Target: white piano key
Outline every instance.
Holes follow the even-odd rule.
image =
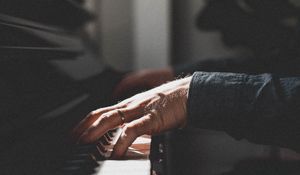
[[[99,161],[99,167],[95,169],[96,171],[97,172],[92,175],[150,175],[151,168],[149,160],[108,160],[104,161]]]

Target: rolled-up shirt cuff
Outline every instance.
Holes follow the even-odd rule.
[[[224,131],[237,138],[243,137],[243,132],[246,131],[253,118],[250,116],[253,111],[253,103],[255,99],[257,91],[261,88],[266,81],[265,81],[268,76],[263,77],[261,76],[251,76],[244,74],[212,72],[195,72],[193,75],[189,90],[187,106],[188,120],[189,125],[205,129],[219,130]]]

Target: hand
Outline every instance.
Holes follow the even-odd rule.
[[[183,127],[186,122],[186,107],[189,85],[192,77],[188,77],[180,80],[173,81],[150,90],[136,95],[112,106],[98,109],[92,112],[73,130],[73,134],[78,138],[80,143],[89,143],[94,142],[108,131],[119,126],[123,126],[123,131],[114,148],[112,155],[113,158],[118,158],[126,153],[127,148],[132,144],[137,137],[145,134],[152,135],[174,128]]]
[[[117,98],[126,93],[132,90],[139,89],[148,89],[153,88],[174,79],[174,74],[172,69],[170,68],[166,68],[162,69],[148,69],[130,73],[124,77],[116,87],[113,93],[113,97]]]

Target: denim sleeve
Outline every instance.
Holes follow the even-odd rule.
[[[225,131],[230,135],[238,139],[246,139],[256,143],[286,147],[299,151],[300,149],[300,77],[280,77],[275,75],[267,74],[253,75],[232,73],[202,72],[195,72],[190,85],[187,110],[188,110],[188,120],[189,124],[199,128]]]

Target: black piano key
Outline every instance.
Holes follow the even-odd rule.
[[[98,141],[92,144],[76,145],[72,146],[73,153],[67,160],[64,164],[63,169],[62,167],[62,172],[66,174],[84,174],[88,172],[86,171],[91,171],[91,169],[95,169],[96,167],[101,166],[96,162],[99,161],[103,161],[109,159],[111,155],[112,151],[110,145],[110,141],[108,140],[115,140],[115,136],[117,135],[118,128],[117,130],[113,130],[108,133],[107,133],[100,138],[99,137]]]
[[[104,136],[99,139],[99,142],[100,140],[102,144],[105,145],[109,145],[110,143],[110,142],[107,137],[107,136],[104,135]]]
[[[91,161],[91,160],[96,162],[97,161],[94,155],[93,155],[89,153],[75,153],[71,155],[68,160],[80,160]]]
[[[79,171],[81,168],[78,166],[69,166],[71,167],[66,167],[61,170],[64,171],[69,172],[74,171]]]
[[[107,157],[107,152],[104,147],[102,147],[99,145],[94,144],[90,144],[90,145],[79,146],[76,150],[76,153],[82,153],[80,154],[84,153],[92,155],[96,160],[105,160]]]
[[[93,144],[87,144],[85,145],[79,145],[76,147],[75,148],[75,152],[78,153],[82,154],[87,153],[88,153],[92,152],[95,148],[96,146]]]
[[[106,153],[107,151],[106,147],[105,147],[99,140],[96,144],[97,147],[101,153],[102,154]]]
[[[104,158],[101,154],[101,152],[99,152],[98,148],[94,145],[88,148],[85,148],[79,149],[75,152],[78,154],[89,154],[89,157],[91,157],[95,160],[104,160]]]
[[[86,153],[79,153],[73,152],[75,153],[71,155],[70,159],[73,160],[86,160],[93,159],[90,154]]]
[[[114,136],[114,132],[116,131],[111,131],[113,130],[109,131],[108,130],[107,135],[111,138],[115,137]]]
[[[61,169],[61,173],[65,175],[76,175],[91,174],[95,172],[96,171],[92,168],[83,166],[71,166],[69,167],[65,167]]]
[[[108,133],[107,133],[103,136],[106,137],[106,138],[110,143],[113,139],[113,137],[110,137]]]
[[[91,159],[84,159],[74,160],[70,160],[66,161],[65,165],[67,166],[65,167],[70,166],[85,166],[93,168],[93,167],[97,167],[99,165],[94,159],[90,158]]]
[[[101,151],[96,145],[95,148],[90,152],[91,156],[93,156],[96,161],[106,160],[107,158],[105,156],[106,153],[101,152]]]

